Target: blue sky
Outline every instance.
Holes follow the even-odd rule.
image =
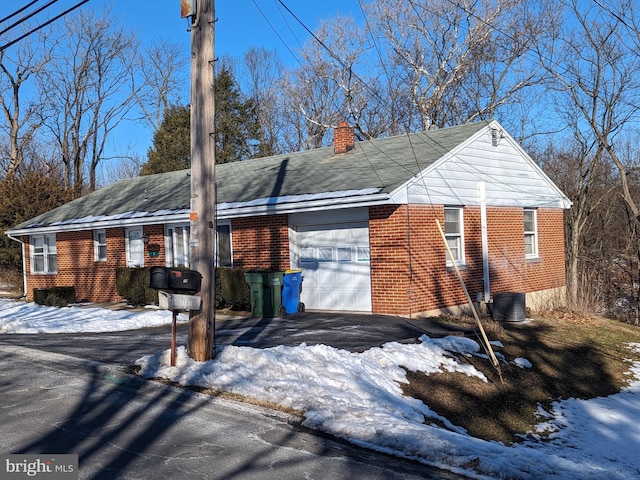
[[[362,18],[359,0],[325,0],[321,2],[306,0],[281,0],[301,22],[295,19],[278,0],[222,0],[215,2],[216,28],[215,55],[219,58],[227,56],[239,58],[251,47],[262,47],[279,52],[282,59],[287,65],[296,66],[297,62],[291,52],[295,52],[311,37],[300,22],[312,31],[316,31],[322,21],[340,14]],[[189,52],[191,37],[188,31],[188,20],[180,17],[180,0],[90,0],[80,9],[91,9],[99,13],[107,6],[111,6],[113,16],[127,29],[134,30],[143,47],[159,40],[167,40],[184,45],[185,52]],[[116,129],[117,138],[112,139],[107,155],[127,155],[131,150],[146,159],[146,153],[152,142],[152,133],[148,127],[129,124]],[[76,5],[81,0],[60,0],[39,14],[34,19],[44,21]],[[6,0],[0,3],[0,19],[29,4],[33,0]],[[0,40],[7,42],[19,35],[19,28],[15,28],[7,34],[0,36]],[[26,11],[31,12],[47,4],[49,0],[39,0]],[[0,31],[20,18],[22,14],[0,24]],[[188,98],[188,85],[183,94]]]
[[[216,56],[221,57],[227,55],[239,57],[250,47],[262,47],[279,50],[284,61],[288,63],[296,63],[286,47],[295,50],[310,37],[302,26],[293,18],[277,0],[223,0],[215,2],[215,13],[218,20],[216,27]],[[143,42],[148,42],[161,38],[166,38],[176,41],[184,41],[188,48],[190,37],[187,30],[187,20],[180,18],[180,0],[137,0],[133,2],[125,0],[91,0],[87,5],[96,8],[104,4],[112,3],[114,13],[126,26],[134,27]],[[284,4],[312,31],[316,30],[322,20],[334,17],[338,14],[361,16],[358,0],[325,0],[319,3],[307,0],[283,0]]]
[[[293,50],[309,36],[295,19],[290,15],[278,0],[223,0],[215,2],[215,9],[218,22],[216,27],[217,47],[221,55],[241,55],[249,46],[262,46],[288,52],[274,29]],[[180,18],[180,0],[89,0],[81,9],[101,10],[104,6],[111,5],[115,18],[120,18],[125,26],[134,28],[143,42],[149,42],[159,38],[183,39],[188,46],[187,20]],[[360,8],[358,0],[327,0],[320,2],[312,2],[308,0],[281,0],[310,30],[315,30],[322,19],[333,18],[337,13],[360,15]],[[36,18],[51,17],[77,4],[81,0],[59,0],[41,13]],[[32,0],[13,0],[0,4],[0,17],[3,17],[28,4]],[[38,0],[27,11],[31,12],[46,4],[49,0]]]

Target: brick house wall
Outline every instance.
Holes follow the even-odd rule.
[[[402,205],[369,207],[369,224],[371,267],[372,312],[408,316],[448,306],[466,305],[466,299],[454,271],[446,266],[446,252],[435,222],[436,217],[444,226],[444,206]],[[487,215],[491,286],[491,292],[513,291],[526,293],[565,286],[563,210],[559,209],[537,209],[538,241],[538,259],[527,260],[524,253],[523,212],[522,208],[487,208]],[[65,232],[56,234],[58,273],[53,275],[31,274],[28,238],[22,238],[26,242],[27,300],[33,300],[33,289],[75,285],[77,301],[109,302],[122,300],[115,288],[116,268],[126,266],[125,228],[106,228],[107,246],[107,261],[95,262],[93,231]],[[290,268],[288,215],[274,215],[233,219],[231,231],[234,267],[279,270]],[[464,212],[465,266],[460,268],[472,300],[483,290],[483,275],[480,212],[480,207],[465,207]],[[151,238],[145,249],[145,267],[166,265],[164,225],[144,226],[143,233]],[[155,244],[161,248],[158,257],[149,257],[148,247]]]
[[[370,207],[372,312],[409,316],[442,308],[466,304],[467,300],[454,270],[446,267],[446,250],[436,225],[437,218],[444,227],[444,207],[425,205]],[[526,293],[565,286],[563,211],[559,209],[537,209],[538,235],[538,258],[530,260],[525,259],[523,208],[487,208],[487,215],[491,292],[515,291]],[[473,301],[478,293],[483,291],[483,276],[480,207],[465,207],[463,213],[466,264],[459,269]]]
[[[285,270],[290,268],[289,254],[288,215],[273,215],[267,216],[240,218],[232,220],[231,230],[232,240],[233,264],[234,268],[247,269],[251,268],[273,270]]]
[[[77,301],[107,302],[123,300],[116,292],[116,268],[126,266],[125,231],[123,227],[106,229],[107,261],[95,261],[93,230],[56,233],[57,274],[31,274],[29,238],[24,236],[27,283],[26,299],[32,302],[34,289],[68,286],[75,286]],[[164,225],[153,225],[143,227],[143,233],[150,236],[149,246],[155,244],[160,246],[159,257],[150,257],[145,247],[145,266],[165,265]]]

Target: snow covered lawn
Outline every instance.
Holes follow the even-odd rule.
[[[400,383],[406,381],[406,369],[430,374],[441,371],[460,372],[471,377],[483,379],[484,375],[469,364],[461,362],[450,354],[480,355],[479,345],[473,340],[456,337],[433,339],[423,335],[418,343],[409,345],[390,343],[358,354],[321,345],[257,349],[231,346],[221,347],[214,360],[202,363],[191,360],[182,346],[178,349],[176,367],[169,367],[169,350],[139,359],[140,374],[148,378],[163,377],[184,385],[193,385],[224,390],[260,399],[303,411],[306,425],[349,440],[353,443],[477,478],[627,479],[640,477],[640,363],[629,361],[630,385],[617,395],[589,400],[571,399],[555,402],[551,411],[541,413],[538,430],[549,434],[548,440],[537,438],[512,446],[475,438],[435,413],[424,403],[403,395]],[[99,309],[49,308],[0,300],[0,333],[102,331],[171,323],[171,315],[161,311],[115,312]],[[516,360],[522,368],[532,367],[527,357]],[[628,344],[630,349],[640,352],[640,344]]]

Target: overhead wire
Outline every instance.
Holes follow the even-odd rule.
[[[39,8],[17,21],[5,28],[4,30],[0,31],[0,35],[2,35],[10,30],[23,23],[37,14],[55,4],[59,0],[50,0],[48,3]],[[27,7],[23,8],[22,10],[29,8]],[[32,4],[36,2],[32,2]],[[13,14],[10,16],[14,16]]]
[[[32,1],[12,13],[1,19],[0,20],[0,24],[21,13],[39,1],[40,0],[32,0]]]
[[[11,41],[0,46],[0,52],[2,52],[11,46],[38,31],[70,13],[91,0],[83,0],[47,21],[39,25],[22,35]],[[59,0],[53,0],[44,7],[41,7],[40,11],[45,8],[58,1]]]

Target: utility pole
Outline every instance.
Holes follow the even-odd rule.
[[[201,293],[201,310],[190,312],[187,349],[190,357],[197,361],[207,361],[212,358],[215,341],[215,268],[215,172],[214,101],[214,0],[182,0],[181,8],[184,15],[185,8],[189,9],[191,21],[191,179],[190,234],[190,259],[191,267],[202,274]]]

